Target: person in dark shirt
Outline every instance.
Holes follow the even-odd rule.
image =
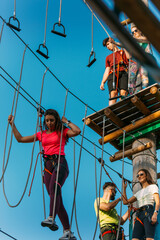
[[[128,92],[128,65],[129,53],[125,50],[120,50],[115,44],[114,40],[111,38],[107,38],[103,40],[103,46],[106,46],[108,50],[113,51],[113,53],[107,56],[106,59],[106,67],[102,80],[100,87],[101,90],[104,90],[104,85],[107,80],[108,82],[108,87],[111,100],[109,100],[109,105],[111,105],[116,102],[117,96],[118,98],[118,93],[122,96],[127,96]]]

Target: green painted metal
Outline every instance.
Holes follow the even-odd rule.
[[[133,141],[137,138],[141,137],[148,133],[153,132],[160,130],[160,120],[158,120],[156,121],[151,123],[146,125],[147,126],[144,126],[133,131],[128,133],[128,135],[126,132],[125,144]],[[123,139],[121,136],[119,139],[119,145],[122,145],[123,143]],[[160,142],[159,143],[160,145]]]

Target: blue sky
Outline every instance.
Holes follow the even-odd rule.
[[[52,33],[53,24],[58,21],[59,9],[59,1],[49,1],[46,41],[46,45],[49,51],[49,59],[47,60],[40,56],[39,57],[68,89],[81,99],[84,102],[96,110],[100,110],[108,105],[108,89],[102,92],[99,88],[105,67],[105,57],[110,53],[102,45],[102,41],[107,35],[94,18],[94,38],[93,45],[97,60],[90,68],[86,68],[91,50],[91,13],[82,0],[77,1],[71,0],[69,1],[62,1],[62,23],[65,27],[67,37],[63,38]],[[53,232],[46,228],[42,228],[40,224],[43,219],[43,209],[42,192],[40,170],[40,161],[38,165],[32,189],[31,197],[28,197],[28,193],[36,157],[39,149],[37,142],[34,153],[34,162],[28,188],[24,198],[21,203],[17,208],[9,208],[4,198],[1,183],[0,188],[0,228],[9,234],[20,240],[36,239],[40,240],[51,239],[59,239],[62,234],[62,227],[57,217],[56,221],[59,226],[58,232]],[[95,161],[93,157],[83,150],[82,153],[76,200],[77,216],[80,233],[83,240],[88,240],[93,239],[96,220],[93,205],[95,197]],[[4,180],[6,193],[10,203],[14,205],[18,202],[24,189],[30,165],[32,148],[33,144],[18,144],[14,138],[8,165]],[[35,52],[44,39],[45,14],[46,10],[46,1],[30,0],[26,1],[17,1],[16,15],[21,25],[21,31],[19,35],[30,47]],[[9,28],[5,24],[0,45],[0,64],[17,82],[19,79],[24,45]],[[21,86],[37,101],[39,101],[40,95],[42,78],[45,68],[28,49],[25,56]],[[46,108],[55,108],[62,117],[66,91],[56,79],[47,71],[44,83],[42,102],[42,106]],[[37,114],[36,109],[20,96],[19,97],[15,122],[18,129],[22,135],[32,135],[35,131]],[[8,115],[10,114],[13,100],[14,90],[0,77],[1,82],[0,89],[0,99],[1,115],[0,128],[1,132],[0,137],[0,148],[1,156],[0,167],[2,167],[3,154]],[[66,208],[70,218],[72,209],[73,197],[73,142],[71,139],[66,147],[66,157],[69,165],[70,173],[68,178],[63,188],[63,197]],[[85,113],[85,105],[68,93],[66,109],[66,117],[75,123],[82,129],[83,125],[82,119]],[[0,15],[7,21],[13,15],[14,5],[14,1],[4,0],[0,0]],[[98,145],[99,136],[89,128],[85,127],[85,136]],[[116,170],[121,172],[121,161],[110,163],[108,154],[104,153],[104,159],[107,164]],[[125,177],[132,180],[132,166],[125,163]],[[121,187],[121,181],[117,174],[107,169],[119,188]],[[84,146],[94,155],[94,145],[84,140]],[[115,149],[107,143],[104,149],[111,154],[115,154]],[[78,165],[80,147],[76,144],[76,170]],[[46,203],[46,208],[47,216],[49,209],[49,199],[45,191]],[[72,230],[78,238],[75,221],[73,221]],[[102,184],[109,179],[103,171],[102,180]],[[0,73],[5,77],[13,84],[9,77],[0,69]],[[160,59],[158,54],[154,49],[154,53],[158,63]],[[101,157],[101,151],[96,147],[97,156]],[[99,181],[100,167],[97,162],[98,180]],[[9,145],[11,129],[9,127],[8,138],[8,147]],[[0,238],[4,240],[9,238],[0,233]],[[111,36],[114,34],[104,25]],[[76,141],[81,142],[81,137],[77,136]],[[89,108],[86,115],[93,113]],[[128,222],[125,226],[127,235],[128,227]],[[0,30],[3,22],[0,19]],[[128,187],[128,195],[132,194]],[[154,14],[158,14],[153,7]],[[127,209],[123,207],[123,213]],[[117,208],[119,212],[119,205]]]

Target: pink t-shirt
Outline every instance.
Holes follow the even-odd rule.
[[[44,154],[51,155],[55,154],[59,154],[60,147],[61,131],[59,134],[55,131],[49,134],[46,133],[47,130],[46,130],[42,132],[42,140],[41,137],[41,132],[37,132],[36,136],[36,140],[40,140],[38,141],[42,142],[42,146],[44,150]],[[67,136],[67,131],[68,133],[69,128],[65,128],[63,131],[62,143],[61,148],[61,155],[65,155],[64,150],[65,145]]]

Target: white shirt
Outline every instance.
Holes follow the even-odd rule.
[[[154,198],[153,194],[156,193],[160,192],[158,190],[158,186],[156,184],[152,184],[150,185],[145,188],[143,188],[140,190],[135,194],[134,195],[137,199],[138,206],[139,208],[145,205],[154,205]]]

